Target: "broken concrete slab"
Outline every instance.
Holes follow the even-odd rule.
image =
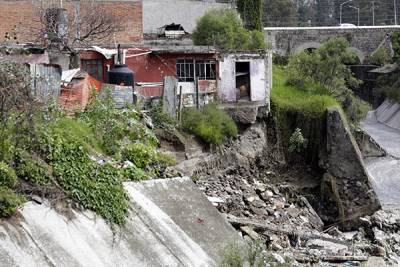
[[[72,211],[72,219],[67,218],[46,204],[39,205],[33,202],[26,203],[20,211],[20,216],[0,221],[0,266],[32,266],[32,262],[37,266],[214,266],[218,261],[220,256],[219,252],[228,244],[239,239],[239,235],[235,231],[218,212],[207,199],[195,186],[189,178],[175,178],[177,179],[148,181],[143,183],[128,183],[124,184],[130,198],[130,213],[124,227],[113,231],[102,218],[89,211]]]

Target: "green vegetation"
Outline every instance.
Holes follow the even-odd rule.
[[[17,182],[17,177],[14,170],[1,161],[0,164],[0,186],[4,187],[13,188],[16,186]]]
[[[346,39],[342,38],[333,38],[326,42],[319,48],[311,52],[305,52],[292,56],[289,61],[288,68],[288,72],[289,76],[288,83],[300,89],[313,92],[326,91],[340,102],[343,109],[352,125],[357,125],[361,119],[365,117],[366,113],[370,110],[370,106],[365,102],[356,97],[349,87],[354,87],[359,85],[360,83],[346,65],[347,64],[354,61],[356,57],[348,48],[348,43]]]
[[[274,109],[277,109],[291,112],[302,113],[309,117],[318,117],[325,112],[328,107],[340,107],[339,103],[335,99],[334,97],[330,96],[328,91],[321,87],[316,87],[315,89],[305,90],[300,89],[288,83],[287,69],[277,67],[273,67],[273,88],[271,94],[271,101]]]
[[[236,137],[238,132],[237,127],[235,123],[232,119],[227,113],[223,111],[218,109],[215,105],[206,105],[203,110],[198,110],[193,108],[185,109],[183,113],[182,120],[182,128],[187,131],[201,138],[205,143],[217,145],[232,137]]]
[[[375,51],[365,60],[365,64],[377,65],[378,66],[383,66],[386,64],[390,63],[392,59],[388,52],[384,47],[380,47]]]
[[[278,263],[272,256],[270,252],[264,244],[259,240],[253,241],[249,240],[243,244],[232,243],[225,247],[225,248],[221,253],[221,260],[217,266],[224,267],[242,267],[246,266],[251,267],[261,267],[265,266],[280,267],[285,267],[292,266],[291,259],[285,259],[285,263]]]
[[[289,151],[291,146],[290,139],[297,128],[300,128],[303,138],[308,140],[307,147],[302,149],[305,161],[314,164],[318,165],[318,152],[323,145],[324,138],[321,130],[324,126],[325,116],[327,108],[332,107],[340,108],[340,104],[330,95],[328,90],[318,86],[313,89],[305,90],[298,88],[288,83],[287,68],[278,67],[274,66],[273,71],[273,86],[271,94],[271,105],[272,113],[276,117],[284,151],[289,152],[287,155],[289,159],[294,155]]]
[[[289,152],[295,152],[299,153],[303,151],[303,150],[307,148],[308,140],[305,138],[303,136],[300,128],[296,128],[296,129],[291,136],[289,140]]]
[[[209,10],[204,16],[200,18],[193,33],[193,40],[195,45],[214,45],[224,49],[249,50],[254,50],[265,49],[265,45],[263,33],[257,30],[248,30],[243,27],[243,23],[236,11],[229,9],[224,10]]]
[[[162,104],[159,104],[151,108],[150,112],[150,116],[155,127],[159,129],[162,129],[168,132],[173,131],[175,128],[177,123],[174,118],[173,118],[167,113],[163,110],[163,108]]]
[[[394,55],[393,60],[395,62],[400,63],[400,32],[394,32],[391,37],[392,45],[392,47],[394,51]]]
[[[123,225],[128,211],[128,198],[123,188],[123,181],[138,181],[163,174],[166,167],[174,163],[170,157],[156,151],[159,142],[151,130],[149,130],[141,120],[141,114],[133,108],[116,109],[109,93],[103,98],[95,95],[87,109],[73,116],[68,116],[54,104],[40,106],[31,94],[28,76],[19,64],[0,63],[0,77],[9,77],[11,84],[0,83],[0,92],[8,97],[1,99],[4,109],[0,111],[0,120],[3,126],[0,130],[0,217],[10,217],[25,200],[14,192],[29,196],[38,194],[57,201],[68,199],[84,208],[89,209],[100,215],[108,222],[114,225]],[[130,158],[134,162],[127,162]]]
[[[6,218],[10,216],[14,213],[15,213],[19,205],[20,206],[23,202],[23,198],[22,198],[17,195],[9,188],[4,187],[0,187],[0,218]]]
[[[247,29],[254,30],[262,31],[262,21],[263,1],[261,0],[238,0],[237,3],[237,8],[243,19],[246,27]]]

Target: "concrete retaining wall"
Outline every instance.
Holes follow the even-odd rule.
[[[157,180],[140,183],[125,183],[124,186],[130,198],[130,214],[124,227],[113,231],[103,220],[91,212],[82,212],[72,211],[71,218],[59,213],[52,208],[44,204],[40,205],[32,202],[26,203],[18,215],[8,220],[0,220],[0,266],[153,266],[213,266],[218,260],[221,250],[230,242],[237,241],[238,237],[236,231],[232,228],[198,189],[189,178],[177,178],[168,180]]]
[[[326,172],[323,179],[321,189],[321,194],[326,209],[328,208],[332,215],[336,216],[337,221],[350,221],[364,215],[371,214],[380,208],[380,203],[373,189],[370,178],[367,173],[359,148],[346,123],[339,111],[335,108],[332,108],[327,111],[327,160],[325,168]]]
[[[395,129],[400,130],[400,104],[396,102],[389,99],[386,99],[383,104],[376,109],[375,112],[376,117],[377,121],[390,127]]]

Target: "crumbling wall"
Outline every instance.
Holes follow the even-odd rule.
[[[321,196],[323,208],[327,213],[324,219],[329,221],[333,219],[337,222],[347,222],[362,216],[371,214],[380,208],[380,203],[372,187],[371,182],[364,165],[360,151],[354,138],[348,128],[347,124],[337,108],[330,108],[327,112],[327,127],[326,160],[324,167],[326,171],[321,184]]]
[[[229,8],[232,6],[227,3],[218,3],[214,0],[201,1],[187,0],[143,0],[143,21],[144,33],[148,34],[157,33],[158,28],[171,23],[181,24],[185,30],[190,33],[194,30],[198,19],[208,10],[213,9],[220,9]]]

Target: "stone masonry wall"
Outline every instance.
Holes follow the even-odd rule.
[[[34,0],[0,0],[0,43],[5,41],[5,33],[15,33],[17,38],[10,41],[13,43],[20,42],[18,43],[34,42],[38,39],[37,37],[41,29],[40,16],[40,11],[49,6],[50,1]],[[113,11],[116,17],[126,18],[127,22],[124,30],[116,35],[116,42],[126,44],[141,40],[143,35],[142,14],[142,0],[103,0],[105,1],[97,1],[106,6],[106,8]],[[73,7],[71,1],[64,0],[64,5],[63,7],[67,9],[69,14],[73,14]],[[108,40],[106,44],[113,44],[114,40]],[[14,34],[10,35],[14,38]]]
[[[281,30],[265,29],[265,36],[267,43],[270,43],[275,51],[281,54],[296,53],[309,48],[317,48],[324,42],[333,37],[343,37],[347,39],[350,47],[358,56],[362,60],[378,48],[381,43],[387,40],[390,40],[390,36],[393,32],[400,31],[400,28],[346,28],[342,29],[289,29]]]

